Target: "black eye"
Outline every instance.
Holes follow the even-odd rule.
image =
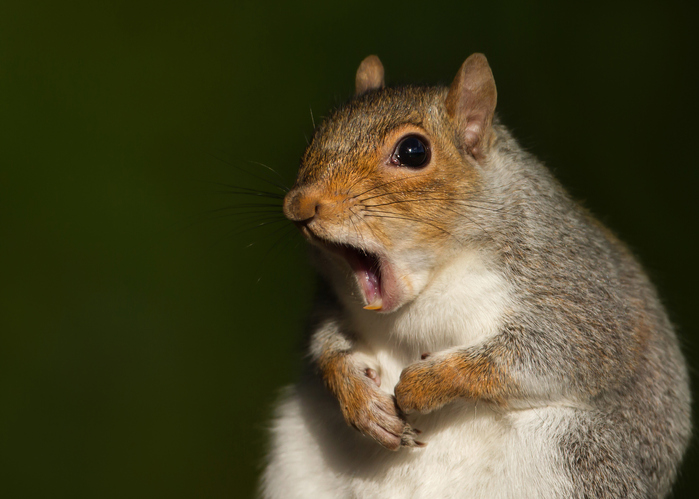
[[[428,162],[430,158],[429,149],[424,140],[417,136],[411,135],[402,139],[398,144],[391,158],[391,163],[398,166],[405,166],[415,168],[425,166]]]

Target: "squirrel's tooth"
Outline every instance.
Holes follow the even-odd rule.
[[[381,310],[383,305],[381,297],[377,297],[373,302],[363,307],[364,309],[369,310]]]

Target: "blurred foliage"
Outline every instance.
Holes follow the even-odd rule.
[[[543,158],[569,188],[635,248],[656,281],[681,332],[690,362],[699,358],[696,245],[697,131],[697,7],[685,2],[392,2],[151,2],[121,1],[48,2],[27,0],[0,5],[0,463],[0,494],[4,497],[250,497],[264,453],[264,430],[277,389],[295,378],[301,359],[300,343],[315,284],[299,237],[284,223],[252,226],[267,221],[216,210],[241,201],[219,184],[275,189],[259,177],[275,182],[276,176],[256,162],[271,166],[290,185],[313,122],[352,93],[355,66],[371,52],[383,58],[389,83],[449,83],[463,59],[475,50],[487,53],[499,86],[499,112],[525,146]],[[695,497],[699,492],[698,453],[692,450],[686,462],[676,497]]]

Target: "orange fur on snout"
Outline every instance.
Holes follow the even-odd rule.
[[[318,188],[301,187],[294,189],[287,194],[284,201],[284,213],[286,217],[295,222],[309,222],[315,218],[322,220],[327,220],[335,217],[342,216],[342,204],[347,200],[346,196],[324,192]]]
[[[299,189],[294,189],[287,194],[284,200],[284,204],[283,208],[285,216],[289,219],[295,222],[300,222],[309,220],[314,217],[317,211],[319,200],[318,196],[310,195]]]
[[[369,245],[373,251],[378,250],[391,258],[391,252],[399,245],[404,249],[429,245],[434,256],[448,247],[461,246],[462,240],[455,231],[467,228],[479,229],[478,224],[472,224],[464,205],[478,189],[480,181],[476,169],[462,157],[456,148],[442,138],[444,131],[435,129],[428,123],[403,122],[375,132],[381,139],[379,147],[365,148],[358,147],[340,160],[335,156],[336,136],[328,137],[321,148],[311,147],[304,156],[297,184],[285,199],[284,212],[288,218],[320,238],[342,243]],[[430,160],[424,167],[412,168],[391,164],[391,158],[400,142],[409,135],[416,135],[422,138],[430,149]],[[341,137],[343,130],[337,130],[336,134]]]

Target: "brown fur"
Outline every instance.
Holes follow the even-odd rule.
[[[428,413],[458,398],[477,399],[503,405],[507,396],[517,391],[516,385],[507,375],[505,370],[494,364],[487,354],[468,356],[461,353],[451,353],[445,356],[432,356],[408,366],[402,373],[395,390],[396,397],[399,407],[407,412]]]
[[[409,228],[415,240],[423,244],[428,240],[438,253],[446,239],[452,239],[449,244],[459,243],[454,230],[472,222],[466,217],[458,204],[465,191],[477,191],[480,182],[476,169],[469,165],[465,167],[462,156],[449,137],[457,132],[449,121],[421,121],[372,122],[373,108],[383,106],[383,100],[375,102],[375,93],[362,98],[368,101],[366,133],[368,139],[374,142],[373,147],[365,147],[360,141],[340,159],[330,154],[339,144],[321,144],[308,150],[303,159],[298,180],[284,206],[286,216],[295,221],[307,220],[315,215],[317,223],[314,236],[330,239],[333,232],[343,228],[350,220],[359,219],[381,243],[390,248],[394,238]],[[431,152],[431,163],[423,169],[414,170],[389,165],[389,159],[400,139],[409,134],[419,134],[429,141]]]

